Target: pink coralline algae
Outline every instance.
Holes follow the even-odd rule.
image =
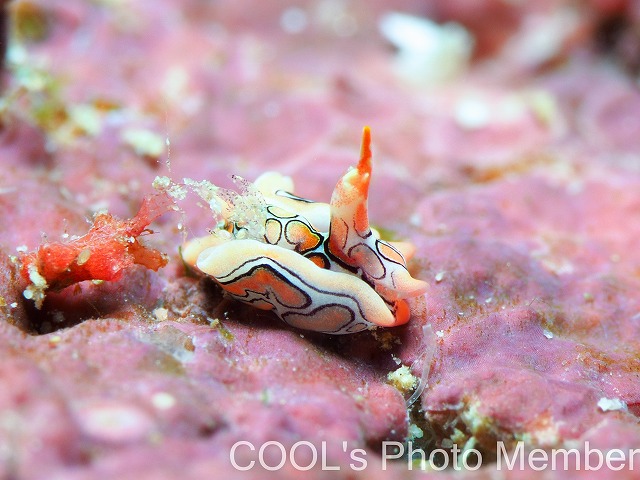
[[[172,1],[105,2],[16,0],[9,7],[11,39],[4,68],[0,136],[0,213],[4,227],[0,233],[0,476],[10,478],[92,479],[97,478],[463,478],[634,478],[640,465],[640,254],[640,95],[637,90],[640,12],[631,1],[451,2],[228,2]],[[207,180],[223,189],[233,189],[230,173],[252,182],[267,170],[291,176],[301,197],[328,203],[337,179],[358,160],[357,136],[363,125],[371,125],[374,162],[367,215],[384,240],[408,240],[416,249],[407,267],[412,277],[430,284],[426,292],[406,300],[412,317],[404,325],[339,336],[294,329],[273,315],[227,298],[217,284],[183,261],[184,241],[202,237],[220,226],[206,202],[170,189],[156,197],[152,185],[156,178]],[[39,306],[33,293],[47,293]]]

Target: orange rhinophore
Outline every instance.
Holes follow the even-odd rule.
[[[168,194],[160,193],[144,198],[139,212],[131,220],[120,220],[107,213],[100,213],[95,216],[93,225],[85,235],[67,242],[48,242],[43,244],[36,250],[26,254],[22,258],[21,276],[29,283],[24,292],[24,296],[35,301],[37,307],[40,309],[47,289],[60,290],[70,285],[87,280],[100,280],[111,281],[120,279],[127,269],[137,263],[155,271],[167,264],[166,255],[154,249],[146,247],[139,242],[138,237],[148,231],[147,226],[161,215],[173,207],[174,202]]]
[[[370,227],[367,206],[372,163],[369,128],[365,126],[359,163],[338,181],[329,204],[318,203],[293,195],[291,180],[273,172],[264,173],[250,188],[245,184],[245,191],[260,198],[239,200],[237,205],[229,205],[229,191],[221,192],[221,200],[230,217],[237,210],[253,213],[249,217],[225,218],[211,236],[194,239],[183,248],[183,259],[212,277],[232,297],[257,308],[273,310],[284,322],[299,328],[333,334],[354,333],[379,326],[388,327],[401,325],[409,321],[410,311],[407,299],[425,292],[427,284],[410,276],[402,252],[414,253],[412,246],[402,242],[396,244],[379,239],[378,233]]]

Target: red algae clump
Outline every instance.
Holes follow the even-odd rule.
[[[24,292],[25,298],[34,300],[37,307],[41,307],[47,290],[60,290],[76,283],[89,280],[100,281],[114,281],[120,279],[129,268],[136,264],[155,271],[166,265],[168,260],[165,254],[140,244],[139,238],[146,230],[148,225],[174,205],[173,201],[165,192],[145,197],[137,214],[129,220],[120,220],[107,213],[96,213],[93,224],[85,235],[67,242],[46,242],[37,249],[22,256],[21,276],[29,283]]]

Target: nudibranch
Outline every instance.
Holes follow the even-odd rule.
[[[329,204],[316,202],[293,195],[293,182],[288,178],[274,172],[263,173],[253,184],[236,178],[244,190],[243,196],[210,185],[209,200],[222,218],[210,235],[192,240],[185,245],[182,252],[185,261],[211,277],[233,298],[260,309],[271,310],[286,323],[298,328],[332,334],[349,334],[373,328],[399,326],[409,321],[410,311],[407,299],[424,293],[427,287],[425,282],[411,277],[404,258],[413,255],[413,246],[403,242],[386,242],[368,223],[368,196],[372,165],[370,128],[364,127],[359,163],[338,181]]]

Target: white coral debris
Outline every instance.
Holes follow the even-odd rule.
[[[603,397],[599,399],[597,404],[598,408],[604,412],[610,411],[625,410],[627,409],[627,404],[623,400],[616,398],[609,398]]]
[[[396,67],[398,73],[409,80],[421,83],[441,83],[454,78],[464,71],[469,61],[474,43],[471,35],[462,25],[452,22],[440,25],[426,18],[396,12],[392,12],[383,16],[379,24],[379,28],[383,36],[397,48]]]
[[[24,289],[23,296],[27,299],[32,299],[35,303],[36,308],[40,309],[44,300],[46,290],[48,285],[44,277],[39,272],[36,265],[28,265],[28,272],[31,284]]]
[[[136,154],[153,158],[160,158],[164,153],[166,144],[165,139],[157,133],[147,129],[139,128],[129,128],[122,131],[122,140],[134,150]]]

